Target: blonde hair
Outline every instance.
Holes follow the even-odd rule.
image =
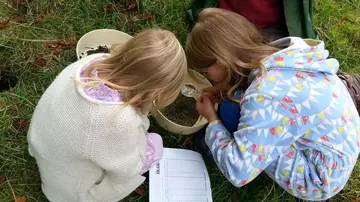
[[[160,29],[150,29],[138,34],[127,42],[116,48],[114,52],[106,59],[89,67],[85,72],[90,78],[85,85],[96,85],[102,82],[112,88],[123,93],[125,97],[125,103],[142,110],[145,104],[149,104],[155,103],[157,109],[162,108],[174,101],[180,92],[180,88],[184,82],[187,71],[187,67],[185,53],[181,45],[172,32]],[[98,73],[100,78],[93,75],[95,69]]]
[[[251,69],[262,68],[263,75],[266,72],[261,63],[261,60],[279,50],[278,49],[264,43],[263,39],[257,29],[243,17],[236,13],[217,8],[208,8],[203,10],[199,13],[198,20],[188,37],[186,47],[186,52],[188,63],[188,67],[197,70],[204,68],[208,68],[211,64],[217,63],[227,69],[229,73],[227,78],[223,84],[228,89],[227,96],[230,99],[235,101],[233,96],[236,89],[245,87],[247,81],[247,77]]]

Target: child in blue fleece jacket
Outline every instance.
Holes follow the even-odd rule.
[[[263,44],[260,34],[251,24],[238,14],[220,9],[210,8],[202,11],[199,15],[198,21],[188,38],[186,50],[189,65],[203,72],[210,79],[219,85],[222,90],[227,89],[227,98],[236,101],[235,94],[243,83],[250,81],[250,86],[246,89],[239,102],[240,117],[237,129],[232,134],[221,122],[213,107],[214,94],[210,93],[203,94],[197,103],[197,108],[200,114],[210,122],[205,135],[205,140],[212,153],[215,162],[227,179],[235,186],[240,187],[247,184],[264,171],[285,190],[292,195],[301,199],[314,200],[324,200],[333,196],[343,189],[347,182],[356,163],[360,149],[360,119],[355,105],[346,87],[336,74],[340,65],[337,60],[328,58],[329,54],[322,41],[314,40],[305,40],[295,37],[290,37],[278,40],[269,45]]]

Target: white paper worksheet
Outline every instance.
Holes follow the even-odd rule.
[[[165,148],[162,160],[154,167],[150,170],[149,189],[150,191],[149,202],[212,202],[212,196],[209,176],[203,160],[200,154],[193,151],[182,149]]]

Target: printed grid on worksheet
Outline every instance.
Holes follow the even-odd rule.
[[[206,173],[204,173],[204,167],[203,162],[194,160],[187,160],[166,158],[164,160],[165,179],[164,177],[165,193],[165,201],[170,202],[208,202],[206,180]]]

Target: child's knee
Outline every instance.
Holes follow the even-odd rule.
[[[159,134],[155,133],[148,133],[149,139],[151,139],[152,142],[157,143],[161,143],[161,146],[163,141],[162,138]]]
[[[162,138],[159,134],[155,133],[149,133],[148,136],[150,137],[148,137],[152,144],[155,150],[155,159],[161,159],[161,158],[163,154],[163,142]]]

